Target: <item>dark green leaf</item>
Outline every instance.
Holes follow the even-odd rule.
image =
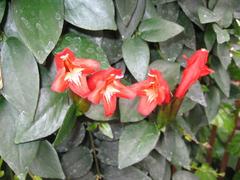
[[[119,143],[119,151],[118,158],[119,162],[118,167],[121,169],[129,166],[140,161],[146,157],[151,151],[155,146],[159,138],[160,133],[152,122],[145,121],[141,121],[141,122],[134,124],[133,124],[126,126],[121,135]]]
[[[67,177],[67,179],[70,179],[79,178],[87,174],[91,168],[92,166],[93,160],[92,155],[89,149],[83,146],[81,146],[76,148],[75,148],[63,155],[62,160],[62,165],[65,173]]]
[[[164,138],[157,144],[156,149],[157,151],[169,161],[174,164],[185,168],[188,169],[190,168],[190,164],[191,160],[189,156],[189,153],[186,145],[182,138],[180,137],[178,133],[173,130],[166,130],[164,134]]]
[[[174,173],[172,180],[199,180],[199,178],[195,175],[187,171],[179,170],[181,171],[176,171],[178,172]]]
[[[2,93],[7,100],[21,112],[21,115],[27,116],[31,122],[34,115],[38,100],[39,92],[39,74],[37,64],[33,56],[25,46],[16,38],[11,37],[7,39],[4,43],[3,48],[1,54],[2,59],[3,83],[4,87]]]
[[[124,42],[122,48],[122,50],[124,61],[126,64],[128,68],[131,73],[135,78],[135,79],[139,81],[144,80],[147,74],[149,61],[150,59],[150,55],[149,48],[146,42],[145,42],[139,38],[132,38],[134,39],[129,39]]]
[[[96,138],[102,141],[118,141],[120,137],[121,133],[123,129],[123,124],[119,123],[121,124],[117,123],[111,123],[110,125],[110,123],[108,124],[112,127],[111,128],[113,134],[113,138],[110,138],[106,136],[100,131],[99,130],[96,132],[94,132],[94,136],[98,137]]]
[[[205,111],[209,122],[211,122],[216,115],[217,115],[219,107],[221,102],[221,98],[219,90],[215,87],[210,87],[209,92],[207,94],[206,99],[207,103],[207,107],[205,107]]]
[[[60,35],[62,31],[63,21],[63,17],[64,9],[63,0],[58,1],[46,0],[34,0],[30,1],[26,0],[17,0],[13,2],[13,16],[18,30],[22,39],[28,48],[32,51],[34,55],[37,59],[39,63],[44,63],[46,58],[53,49],[58,40]]]
[[[61,51],[66,47],[70,48],[75,54],[77,58],[86,58],[98,60],[100,63],[101,61],[101,67],[104,68],[104,69],[109,67],[109,63],[107,59],[107,57],[103,50],[96,44],[94,43],[89,39],[83,36],[75,34],[76,33],[69,33],[67,34],[66,34],[57,46],[57,47],[54,52],[56,53]]]
[[[189,0],[178,0],[178,3],[184,12],[188,17],[188,18],[202,29],[203,29],[203,27],[200,22],[198,16],[198,8],[204,6],[203,1],[201,0],[195,0],[197,1]]]
[[[117,166],[118,164],[118,143],[119,145],[118,141],[114,141],[110,142],[106,141],[101,141],[101,142],[98,147],[98,154],[97,156],[101,162],[108,165]]]
[[[78,27],[90,30],[101,30],[105,29],[116,30],[116,25],[114,19],[114,6],[112,0],[96,1],[93,3],[92,1],[84,0],[65,0],[65,20]]]
[[[211,64],[212,62],[212,68],[215,72],[212,76],[215,80],[217,84],[225,95],[228,97],[229,96],[230,88],[230,78],[228,73],[221,64],[218,59],[214,58],[216,59],[212,59]]]
[[[162,73],[164,78],[168,83],[171,89],[174,89],[175,85],[178,83],[180,76],[180,65],[177,63],[170,62],[159,60],[157,60],[152,63],[151,64],[149,68],[157,69],[158,70]]]
[[[117,10],[119,14],[120,18],[121,18],[124,25],[127,26],[130,21],[135,10],[137,5],[138,0],[130,0],[132,1],[124,0],[115,0]]]
[[[240,142],[239,144],[240,140],[240,134],[236,134],[233,138],[231,142],[229,144],[227,148],[231,155],[238,157],[240,156]]]
[[[218,16],[213,12],[205,7],[199,7],[198,11],[198,15],[201,23],[204,24],[218,21],[222,18]]]
[[[156,17],[158,18],[153,18],[145,20],[140,24],[139,29],[142,38],[147,41],[154,42],[162,42],[167,40],[177,35],[183,31],[184,29],[183,27],[177,24],[170,21],[165,20],[160,17]]]
[[[5,10],[6,4],[6,0],[0,0],[0,23],[1,23]]]
[[[183,115],[182,114],[187,112],[193,108],[196,104],[195,102],[190,99],[186,97],[181,105],[181,106],[178,112],[179,115]]]
[[[20,114],[13,106],[2,98],[0,98],[0,141],[2,145],[0,147],[0,155],[9,166],[19,178],[20,180],[24,180],[30,165],[35,157],[36,154],[38,149],[39,144],[38,141],[22,144],[16,145],[14,142],[16,131],[16,120],[17,122]]]
[[[197,170],[195,173],[195,175],[199,177],[199,180],[217,180],[217,172],[212,169],[212,167],[210,167],[210,166],[206,164],[201,164],[203,165],[199,168]]]
[[[170,2],[168,3],[162,4],[158,4],[157,9],[157,13],[158,11],[159,16],[164,17],[164,19],[174,22],[176,22],[178,18],[180,9],[178,4],[175,2]]]
[[[53,144],[54,144],[54,146],[61,144],[62,142],[71,132],[72,131],[77,119],[76,118],[76,108],[74,104],[73,104],[69,109],[65,117],[62,125],[58,132]]]
[[[231,63],[232,57],[231,59],[229,48],[227,44],[225,43],[221,44],[218,44],[217,47],[217,54],[220,61],[225,69],[227,69],[229,64]]]
[[[125,99],[120,99],[119,101],[120,117],[121,122],[125,123],[126,122],[135,122],[140,121],[144,119],[144,118],[145,117],[140,114],[139,113],[137,109],[139,101],[138,97],[133,100]]]
[[[42,141],[39,146],[39,148],[36,156],[33,162],[30,167],[30,171],[35,175],[46,178],[52,178],[65,179],[65,176],[62,169],[61,164],[59,160],[58,155],[53,146],[47,141]]]
[[[215,31],[217,39],[217,41],[220,45],[221,44],[225,42],[228,42],[230,40],[230,36],[227,30],[223,29],[220,28],[217,24],[213,24],[213,30]]]
[[[154,5],[151,0],[147,0],[146,2],[146,6],[144,14],[143,19],[147,19],[151,18],[159,16],[158,15],[156,9],[154,6]]]
[[[18,128],[19,130],[16,136],[16,142],[18,143],[30,141],[45,137],[51,134],[57,130],[62,124],[65,117],[69,108],[68,100],[68,96],[67,93],[58,93],[50,92],[52,91],[48,88],[42,88],[40,94],[40,96],[37,109],[35,116],[34,121],[29,121],[29,119],[25,119],[25,117],[21,118],[19,118],[18,123],[20,127]]]
[[[208,25],[206,28],[205,32],[204,33],[204,41],[206,46],[209,51],[211,51],[212,48],[216,40],[216,36],[214,31],[211,25]]]
[[[104,179],[107,180],[151,180],[151,178],[146,175],[146,174],[135,167],[132,166],[124,169],[120,170],[117,168],[112,166],[108,166],[108,167],[104,169]]]

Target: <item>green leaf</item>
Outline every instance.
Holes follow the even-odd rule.
[[[213,87],[210,87],[209,91],[206,96],[207,105],[209,106],[205,107],[206,116],[207,116],[209,122],[211,122],[217,114],[218,112],[221,101],[221,98],[220,93],[218,89],[216,87],[212,86]]]
[[[229,27],[232,23],[233,17],[233,11],[231,3],[231,1],[222,0],[218,0],[216,5],[215,6],[213,12],[218,16],[216,17],[221,17],[221,19],[217,22],[221,27],[225,28]]]
[[[126,64],[128,68],[131,73],[135,78],[135,79],[139,81],[144,80],[147,74],[149,61],[150,59],[150,53],[149,48],[146,42],[145,42],[139,38],[135,37],[135,38],[124,41],[122,48],[122,50],[124,61]]]
[[[184,113],[188,112],[189,110],[193,109],[196,104],[196,103],[187,97],[185,99],[184,97],[183,103],[182,103],[180,108],[178,112],[178,113],[180,116]]]
[[[217,38],[217,42],[220,44],[225,43],[223,42],[228,42],[230,40],[230,36],[227,30],[223,29],[220,28],[217,24],[213,24],[213,29],[216,34]]]
[[[150,42],[162,42],[167,40],[181,33],[184,29],[183,27],[177,24],[170,21],[165,20],[160,17],[155,17],[157,18],[153,18],[145,20],[140,24],[139,29],[140,34],[143,39]]]
[[[172,178],[172,180],[199,180],[199,178],[195,175],[187,171],[182,170],[178,170],[180,171],[175,172]]]
[[[84,0],[65,0],[65,20],[74,25],[78,27],[90,30],[102,30],[107,29],[112,30],[116,30],[116,25],[114,19],[114,6],[112,0],[96,1],[93,3],[92,1]]]
[[[54,53],[60,52],[61,51],[65,48],[67,47],[69,48],[75,53],[76,57],[81,58],[86,58],[98,60],[100,63],[101,61],[101,67],[104,69],[108,68],[110,66],[106,55],[102,49],[88,38],[74,33],[67,33],[59,43],[54,51]]]
[[[143,18],[144,20],[147,19],[151,18],[159,16],[158,15],[156,9],[154,6],[154,5],[151,0],[147,0],[146,2],[146,6]]]
[[[62,160],[62,165],[67,178],[68,179],[70,179],[79,178],[87,174],[90,170],[92,166],[93,160],[92,154],[91,153],[89,149],[83,146],[81,146],[76,148],[75,148],[63,155]]]
[[[209,51],[211,51],[212,48],[216,40],[216,36],[214,31],[211,25],[208,25],[206,28],[205,32],[204,30],[204,41],[206,46]]]
[[[132,100],[126,99],[122,99],[122,97],[119,101],[120,117],[121,122],[125,123],[130,122],[135,122],[140,121],[144,119],[144,116],[140,115],[137,109],[139,101],[138,97]]]
[[[1,54],[2,60],[2,67],[3,83],[4,87],[2,93],[5,98],[18,110],[20,111],[22,115],[27,116],[31,121],[34,115],[38,100],[39,92],[39,74],[37,64],[33,56],[27,48],[16,38],[10,37],[4,42]]]
[[[232,155],[238,157],[240,156],[240,142],[239,144],[240,140],[240,134],[236,134],[233,138],[231,142],[229,144],[227,148],[228,152]]]
[[[212,74],[212,76],[215,80],[217,84],[225,95],[228,97],[229,97],[230,89],[230,78],[228,73],[221,64],[218,59],[214,58],[213,60],[212,58],[211,65],[212,63],[211,68],[216,72]]]
[[[124,25],[127,26],[131,19],[137,5],[138,0],[127,1],[129,0],[115,0],[117,10],[119,14],[120,18],[121,18]]]
[[[217,172],[214,170],[207,164],[201,164],[203,165],[199,168],[197,170],[195,173],[195,175],[199,177],[199,180],[217,180]]]
[[[2,19],[4,15],[6,4],[6,0],[0,0],[0,24],[2,20]]]
[[[164,19],[174,22],[176,22],[178,18],[180,9],[179,4],[178,6],[177,2],[169,2],[171,3],[159,4],[157,6],[157,11],[159,15],[159,16],[164,17]]]
[[[65,117],[62,125],[58,132],[53,144],[54,144],[54,146],[61,144],[62,142],[71,132],[72,131],[77,119],[76,118],[76,106],[73,104],[68,110],[68,111]]]
[[[217,47],[217,54],[220,61],[224,68],[227,69],[229,65],[230,64],[232,59],[230,55],[230,51],[228,45],[225,43],[221,44],[218,44]]]
[[[188,18],[202,29],[203,29],[203,27],[199,20],[198,15],[198,9],[199,7],[203,7],[204,5],[202,0],[192,1],[194,0],[178,0],[178,3],[184,12],[188,17]]]
[[[12,106],[6,101],[2,98],[0,96],[0,141],[2,145],[0,147],[0,155],[3,159],[9,166],[19,178],[20,180],[24,180],[30,165],[35,157],[36,154],[38,149],[39,144],[38,141],[16,145],[14,142],[16,131],[16,123],[18,120],[20,113]]]
[[[68,96],[67,93],[56,93],[52,92],[49,88],[42,88],[40,94],[38,105],[35,116],[34,121],[30,121],[24,117],[20,118],[19,117],[18,123],[20,127],[18,128],[18,132],[16,136],[16,142],[19,143],[31,141],[45,137],[51,134],[57,130],[62,124],[69,108],[68,100]],[[24,126],[22,125],[24,122]]]
[[[122,169],[138,162],[145,158],[154,148],[159,138],[160,133],[152,122],[145,121],[141,121],[141,122],[134,124],[129,125],[125,127],[120,137],[119,146],[119,151],[118,158],[119,162],[118,166],[121,170]]]
[[[194,85],[191,86],[187,94],[185,95],[193,101],[198,103],[201,104],[201,105],[206,107],[207,105],[203,92],[201,88],[201,84],[199,82],[198,80]]]
[[[99,126],[99,130],[106,136],[112,139],[113,139],[113,133],[110,125],[108,124],[110,123],[100,123]]]
[[[116,15],[118,29],[122,37],[122,39],[126,39],[131,37],[132,33],[133,34],[137,27],[140,21],[141,21],[144,14],[146,4],[146,0],[138,0],[137,3],[137,5],[129,23],[126,26],[120,16],[119,12],[117,10]],[[128,2],[129,4],[129,1]]]
[[[164,78],[168,83],[171,89],[174,89],[176,84],[178,83],[180,76],[180,65],[177,63],[169,62],[167,61],[157,60],[150,64],[149,68],[157,69],[158,70],[162,73]]]
[[[118,164],[118,145],[119,145],[118,141],[101,141],[98,145],[98,152],[97,157],[102,163],[113,166],[117,166]]]
[[[222,18],[218,16],[213,12],[207,8],[205,7],[200,7],[198,10],[198,15],[201,23],[203,24],[215,22],[219,21]]]
[[[174,164],[185,168],[188,169],[190,169],[190,164],[191,160],[189,156],[189,152],[185,143],[183,140],[176,131],[168,129],[164,134],[164,138],[157,144],[156,149],[157,151],[169,161]]]
[[[65,176],[62,169],[61,164],[59,160],[58,155],[53,146],[47,141],[42,141],[39,146],[39,148],[36,156],[30,167],[30,171],[35,175],[45,178],[52,178],[65,179]]]
[[[62,31],[63,23],[63,17],[64,11],[63,0],[58,1],[48,0],[34,0],[30,1],[26,0],[18,0],[13,2],[12,6],[13,8],[13,15],[16,26],[21,38],[25,44],[32,52],[37,59],[39,63],[43,63],[56,44],[59,38]]]

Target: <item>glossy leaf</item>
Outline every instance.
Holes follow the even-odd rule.
[[[0,155],[4,160],[10,167],[19,178],[20,180],[24,180],[30,165],[35,157],[38,149],[39,144],[38,141],[22,144],[16,145],[14,141],[16,132],[16,122],[18,119],[20,114],[12,105],[2,98],[0,96],[0,140],[3,145],[0,146]]]
[[[145,20],[140,24],[139,29],[140,34],[143,39],[147,41],[154,42],[162,42],[167,40],[177,35],[183,31],[184,29],[183,27],[177,24],[167,20],[162,19],[161,17],[156,17],[158,18],[153,18]]]
[[[215,13],[208,9],[204,7],[199,7],[198,11],[198,15],[201,23],[204,24],[218,21],[222,18],[218,16],[215,14]]]
[[[217,40],[218,43],[221,44],[230,40],[230,36],[228,32],[226,31],[228,30],[222,29],[216,24],[213,24],[213,30],[214,30],[216,34]]]
[[[144,20],[147,19],[155,17],[159,16],[158,15],[155,7],[151,0],[147,0],[146,2],[146,6],[143,18]]]
[[[212,49],[214,44],[216,40],[216,35],[211,25],[207,26],[205,31],[204,34],[204,41],[206,46],[209,51]]]
[[[118,158],[119,162],[118,167],[121,169],[129,166],[140,161],[146,157],[154,148],[159,138],[160,133],[152,122],[145,121],[141,121],[141,122],[134,124],[129,125],[125,127],[121,135],[119,143],[119,151]]]
[[[176,3],[178,2],[168,2],[170,3],[161,4],[159,5],[158,3],[157,7],[157,11],[159,15],[160,16],[167,20],[174,22],[176,22],[178,18],[180,10],[180,8],[178,4]]]
[[[33,56],[27,48],[16,38],[10,36],[5,42],[3,46],[1,54],[2,60],[2,69],[3,83],[4,87],[2,93],[5,98],[16,108],[20,111],[23,115],[28,117],[31,122],[34,115],[38,100],[39,92],[39,74],[37,64]]]
[[[99,130],[106,136],[112,139],[113,137],[113,133],[111,127],[108,123],[100,123],[99,126]]]
[[[227,44],[225,43],[221,44],[218,44],[217,47],[217,54],[220,61],[224,68],[227,69],[229,65],[230,64],[232,59],[231,57],[229,48]]]
[[[129,39],[124,42],[122,48],[122,50],[124,61],[127,66],[127,67],[131,73],[135,78],[135,79],[139,81],[144,80],[147,74],[148,70],[148,66],[150,58],[150,55],[149,48],[146,42],[145,42],[139,38],[132,38],[134,39]]]
[[[119,145],[118,141],[110,141],[112,142],[106,141],[101,141],[98,147],[98,152],[97,156],[101,162],[108,165],[117,166],[118,164],[118,145]]]
[[[157,144],[156,149],[159,153],[167,159],[167,160],[176,165],[181,166],[187,169],[189,169],[191,160],[190,159],[188,150],[186,145],[182,138],[178,135],[178,133],[173,130],[166,130],[164,134],[164,138]]]
[[[104,68],[104,69],[109,67],[109,63],[107,59],[107,57],[103,50],[96,44],[89,39],[89,38],[73,33],[67,33],[59,43],[57,46],[57,47],[54,52],[56,53],[61,51],[66,47],[70,48],[75,54],[76,57],[81,58],[86,58],[98,60],[100,63],[101,61],[101,67]]]
[[[37,59],[39,63],[44,63],[45,60],[54,47],[57,42],[62,31],[63,23],[63,17],[64,9],[63,0],[58,1],[54,0],[34,0],[30,1],[26,0],[15,0],[12,5],[13,9],[13,15],[15,23],[21,37],[25,44],[32,52]]]
[[[178,83],[180,76],[180,65],[177,63],[170,62],[159,60],[157,60],[152,63],[151,63],[149,68],[153,68],[158,70],[162,73],[164,78],[168,83],[171,89],[174,89],[175,85]]]
[[[45,178],[52,178],[65,179],[65,175],[64,174],[59,160],[58,155],[53,146],[47,141],[42,141],[39,146],[39,148],[36,156],[33,162],[30,167],[30,170],[34,175],[39,176]]]
[[[6,0],[0,0],[0,23],[1,23],[5,10],[6,4]]]
[[[90,30],[101,30],[105,29],[116,30],[116,25],[114,19],[114,6],[112,0],[97,1],[91,2],[93,1],[83,0],[65,0],[65,20],[78,27]]]
[[[30,141],[42,138],[47,136],[51,134],[57,130],[62,124],[69,108],[68,100],[68,96],[67,93],[56,93],[52,92],[49,88],[42,88],[40,94],[38,105],[34,119],[34,121],[30,122],[25,122],[29,119],[21,118],[20,118],[18,123],[20,126],[23,122],[26,125],[19,128],[21,128],[17,134],[16,137],[16,142],[18,143]]]

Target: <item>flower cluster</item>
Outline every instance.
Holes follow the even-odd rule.
[[[139,95],[140,100],[138,106],[139,113],[145,116],[149,115],[156,107],[157,105],[168,104],[171,100],[171,94],[169,86],[167,82],[159,71],[155,69],[150,69],[148,74],[147,79],[129,86],[123,85],[120,80],[124,76],[121,71],[121,70],[110,67],[107,69],[100,69],[100,64],[97,60],[79,58],[78,59],[70,49],[66,48],[61,52],[57,53],[55,56],[55,61],[57,72],[55,79],[51,87],[52,91],[59,92],[63,92],[68,88],[77,95],[88,100],[94,104],[102,103],[103,104],[106,116],[111,116],[114,112],[116,110],[117,98],[123,98],[132,99]],[[209,69],[206,65],[208,58],[208,50],[202,49],[195,52],[191,57],[187,59],[187,64],[182,76],[180,84],[177,88],[174,96],[179,99],[183,98],[190,87],[201,77],[213,73],[213,70]]]

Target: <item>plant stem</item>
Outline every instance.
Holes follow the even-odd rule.
[[[206,160],[210,166],[212,162],[212,155],[213,147],[215,143],[217,132],[217,126],[213,125],[212,126],[211,133],[209,141],[209,145],[210,147],[211,148],[207,149],[207,156]]]
[[[89,133],[90,141],[93,155],[96,168],[97,173],[96,178],[96,180],[101,180],[102,178],[102,176],[100,170],[99,163],[98,162],[96,148],[94,142],[93,136],[91,132],[89,131],[88,130]]]
[[[236,165],[235,170],[237,173],[240,169],[240,158],[239,157]]]

